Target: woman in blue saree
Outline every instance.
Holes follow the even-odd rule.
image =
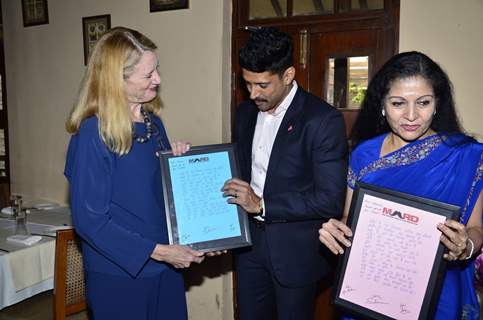
[[[361,110],[352,133],[354,149],[351,155],[345,211],[340,221],[332,219],[323,225],[319,232],[320,241],[335,254],[342,254],[344,246],[350,246],[351,230],[345,225],[355,183],[359,181],[459,206],[461,214],[459,221],[449,220],[437,227],[442,232],[441,241],[449,250],[443,257],[449,262],[434,319],[479,319],[479,307],[474,288],[474,258],[481,249],[483,236],[482,219],[483,197],[483,145],[462,133],[456,114],[450,81],[444,71],[426,55],[418,52],[408,52],[394,56],[376,74],[369,85]]]

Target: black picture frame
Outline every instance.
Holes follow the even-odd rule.
[[[22,7],[23,23],[24,27],[35,26],[49,23],[48,6],[47,0],[22,0],[21,3]]]
[[[336,274],[336,280],[332,298],[334,304],[344,312],[350,315],[363,319],[375,319],[379,320],[398,319],[427,319],[434,314],[446,269],[447,262],[443,259],[443,255],[446,250],[443,244],[439,241],[440,233],[435,226],[432,241],[435,252],[431,252],[426,246],[418,245],[423,242],[411,242],[414,234],[402,231],[398,233],[397,229],[384,229],[385,224],[404,226],[411,225],[416,231],[419,227],[417,222],[432,221],[430,215],[437,215],[442,220],[459,218],[459,207],[452,205],[383,188],[361,182],[357,182],[354,190],[347,224],[353,232],[352,245],[346,248],[338,263]],[[427,267],[424,275],[428,281],[423,284],[418,296],[424,296],[421,302],[414,300],[414,304],[421,304],[415,310],[408,307],[413,301],[398,302],[399,296],[394,297],[394,292],[390,293],[391,299],[387,299],[379,292],[367,292],[376,290],[381,281],[387,281],[387,286],[397,286],[395,290],[410,290],[407,286],[412,281],[410,277],[414,275],[413,270],[403,268],[404,264],[399,260],[395,260],[400,264],[393,265],[394,260],[386,254],[382,245],[391,246],[388,252],[399,252],[399,248],[395,250],[397,239],[407,239],[414,253],[423,257],[435,257],[426,259],[426,263],[430,262],[430,272]],[[379,253],[372,250],[361,251],[362,240],[366,246],[368,237],[372,241],[383,241],[385,231],[391,240],[381,244]],[[390,203],[396,206],[400,205],[413,210],[403,211],[393,210],[386,207],[381,210],[379,204]],[[366,276],[371,278],[367,282],[355,280],[356,286],[352,286],[352,282],[343,283],[347,274],[349,279],[362,279]],[[390,311],[381,311],[381,305],[387,305],[394,309]],[[417,293],[412,295],[408,291],[399,297],[411,295],[409,299],[416,299]],[[366,270],[376,270],[370,277],[366,275]],[[377,232],[372,232],[368,225],[377,226]],[[381,264],[379,260],[390,263],[390,267]],[[359,226],[360,221],[372,221],[368,224],[364,223]],[[399,279],[393,275],[400,271]],[[351,253],[356,257],[351,263]],[[403,283],[400,288],[395,280]],[[380,258],[374,259],[378,253]],[[399,230],[409,230],[403,227]],[[405,281],[399,281],[403,276]],[[411,212],[418,212],[413,216]],[[364,302],[360,303],[361,297]]]
[[[150,12],[166,11],[169,10],[185,9],[189,8],[189,0],[150,0]]]
[[[227,203],[227,198],[223,197],[221,190],[224,182],[230,178],[239,177],[239,167],[234,144],[217,144],[192,147],[188,152],[180,156],[174,156],[171,151],[165,151],[160,154],[164,199],[169,238],[170,244],[177,244],[188,245],[194,249],[207,252],[211,251],[231,249],[251,245],[251,241],[247,215],[245,211],[239,206]]]
[[[89,58],[93,48],[101,36],[111,28],[111,21],[110,14],[105,14],[103,15],[91,16],[82,18],[83,41],[84,55],[84,65],[87,65]]]

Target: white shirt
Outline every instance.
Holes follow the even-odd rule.
[[[292,102],[298,87],[295,79],[292,83],[293,85],[289,93],[282,101],[273,113],[264,112],[260,111],[258,114],[252,146],[252,155],[251,178],[250,185],[257,196],[263,198],[263,193],[267,170],[270,157],[274,141],[282,121],[287,110]],[[265,208],[263,208],[263,215],[265,215]]]

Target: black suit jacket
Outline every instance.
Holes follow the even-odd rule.
[[[306,92],[299,87],[292,102],[285,115],[276,136],[270,157],[263,194],[265,206],[265,231],[268,239],[269,253],[277,280],[282,284],[288,286],[301,286],[318,280],[329,271],[329,266],[322,254],[321,244],[318,239],[318,230],[323,222],[333,217],[341,217],[346,187],[347,161],[347,149],[344,120],[340,112],[317,97]],[[259,109],[251,101],[242,103],[237,110],[235,121],[235,140],[240,163],[242,179],[250,183],[251,178],[251,165],[252,143]]]

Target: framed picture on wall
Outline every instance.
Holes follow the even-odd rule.
[[[23,21],[24,27],[46,24],[50,23],[49,22],[48,13],[48,9],[47,0],[21,0],[22,7]]]
[[[187,0],[150,0],[150,12],[164,11],[168,10],[183,9],[187,9],[189,6],[189,1]]]
[[[83,40],[84,46],[84,63],[86,66],[93,48],[101,36],[107,31],[111,28],[110,14],[101,15],[82,18]]]

